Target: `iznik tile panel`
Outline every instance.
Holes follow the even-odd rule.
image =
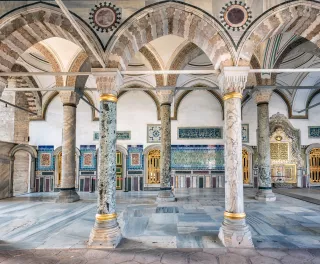
[[[53,156],[54,150],[54,146],[50,146],[38,146],[37,168],[37,171],[54,171],[54,154]]]
[[[147,143],[160,143],[161,141],[161,124],[157,124],[151,125],[153,124],[148,124],[147,127]]]
[[[194,170],[224,170],[224,145],[171,145],[171,168],[175,170],[181,170],[185,169]]]
[[[144,166],[143,165],[143,145],[128,145],[128,150],[127,165],[127,169],[128,171],[133,170],[143,170]]]
[[[320,138],[320,126],[309,126],[308,129],[308,137],[311,138]]]
[[[131,138],[131,131],[117,131],[117,140],[130,140]],[[95,131],[93,135],[93,139],[94,141],[98,141],[100,137],[99,132],[97,131]]]
[[[222,139],[223,137],[223,131],[222,127],[179,127],[178,130],[178,139]]]
[[[81,152],[80,159],[80,170],[83,171],[96,171],[97,167],[96,152],[96,146],[94,145],[80,145],[80,154]]]
[[[248,143],[249,141],[249,124],[242,124],[242,129],[241,127],[242,135],[242,142],[244,143]]]

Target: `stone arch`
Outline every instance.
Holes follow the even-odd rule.
[[[48,108],[48,107],[55,97],[59,95],[59,92],[55,91],[53,91],[48,97],[48,99],[44,102],[43,107],[42,115],[40,119],[37,120],[46,120],[46,116]],[[92,97],[89,93],[85,92],[84,93],[84,97],[93,105],[95,105],[94,101]],[[98,117],[95,116],[95,108],[94,110],[91,106],[92,117],[92,121],[97,121],[99,120]]]
[[[87,53],[83,51],[81,51],[75,58],[72,62],[70,68],[69,67],[69,72],[76,72],[88,70],[90,71],[91,69],[90,65],[85,65],[89,63]],[[79,81],[78,79],[82,79],[81,80],[82,85],[83,84],[81,88],[83,88],[89,76],[67,76],[66,82],[66,86],[72,87],[76,87],[77,82],[78,81],[78,84],[80,80]]]
[[[236,65],[249,65],[252,55],[257,46],[268,39],[274,36],[288,32],[290,32],[294,34],[305,38],[310,41],[315,43],[319,46],[318,38],[316,37],[319,33],[319,28],[320,22],[317,18],[320,12],[320,4],[313,1],[303,0],[293,1],[283,3],[273,7],[261,15],[248,27],[241,39],[239,46],[239,51]]]
[[[165,1],[148,6],[136,13],[125,22],[118,29],[112,36],[107,45],[107,67],[112,68],[126,68],[132,57],[144,46],[151,41],[166,35],[175,35],[186,39],[195,44],[205,52],[213,64],[215,69],[219,69],[221,65],[233,65],[233,58],[234,46],[227,32],[217,19],[200,9],[189,4],[179,2]]]
[[[186,44],[185,42],[180,45],[182,46],[178,48],[172,56],[173,58],[171,62],[170,63],[169,69],[172,70],[180,70],[185,68],[189,62],[201,55],[203,52],[197,45],[191,42],[187,42]],[[177,82],[179,75],[175,75],[169,74],[167,78],[168,78],[167,82],[169,86],[175,86]]]
[[[320,89],[317,89],[311,93],[308,98],[306,104],[306,108],[310,107],[312,101],[319,93],[320,95]],[[306,111],[305,117],[306,116],[307,119],[309,115],[309,113],[308,108]]]
[[[31,193],[35,191],[35,173],[36,167],[35,163],[37,156],[37,150],[32,146],[24,144],[19,144],[21,145],[17,145],[11,149],[9,153],[10,161],[10,168],[9,189],[9,193],[10,191],[9,197],[12,197],[14,193],[13,192],[14,171],[14,158],[15,154],[19,151],[24,151],[28,153],[29,153],[31,160],[29,170],[28,191],[29,192]]]
[[[96,67],[100,67],[100,63],[95,58],[76,30],[71,24],[67,17],[65,17],[59,9],[50,5],[43,3],[36,3],[32,5],[28,5],[28,9],[21,7],[2,17],[2,21],[0,29],[0,34],[2,37],[0,43],[0,50],[2,51],[0,54],[0,70],[5,72],[10,71],[13,65],[20,55],[32,46],[41,41],[53,37],[58,37],[69,40],[83,48],[89,55],[91,64]],[[97,39],[90,28],[86,25],[77,17],[76,19],[85,32],[91,37],[93,45],[97,48]]]
[[[154,51],[149,48],[148,45],[141,47],[140,51],[142,54],[148,61],[151,65],[153,70],[163,70],[163,63],[161,60],[160,56]],[[155,74],[156,84],[158,86],[164,86],[165,84],[165,76],[162,74],[157,74],[156,76]]]
[[[34,45],[34,49],[35,48],[42,53],[42,54],[51,65],[53,71],[56,72],[61,72],[61,67],[57,59],[54,55],[48,48],[43,45],[39,43],[37,43]],[[64,81],[62,76],[55,76],[56,82],[56,86],[60,87],[64,86]]]
[[[38,92],[35,91],[33,92],[28,91],[30,92],[23,92],[25,95],[29,110],[39,114],[37,115],[41,115],[42,103],[42,95],[40,91]],[[18,86],[21,87],[30,87],[39,88],[37,83],[33,77],[31,76],[27,76],[25,77],[17,77]],[[28,70],[23,66],[19,64],[14,64],[12,68],[13,73],[14,72],[28,72]],[[31,120],[32,119],[34,118],[30,116]]]

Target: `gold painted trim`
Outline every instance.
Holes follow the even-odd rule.
[[[115,213],[111,214],[96,214],[96,220],[101,221],[109,221],[117,218],[117,214]]]
[[[113,102],[117,102],[118,100],[117,96],[116,96],[112,94],[102,94],[100,97],[100,101],[106,101]]]
[[[242,99],[242,94],[237,92],[230,92],[232,93],[228,93],[223,96],[223,100],[225,101],[229,99],[235,98],[239,98]]]
[[[224,212],[224,217],[227,218],[235,220],[243,219],[247,216],[246,215],[245,213],[236,213]]]

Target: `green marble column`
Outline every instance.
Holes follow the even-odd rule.
[[[161,126],[161,145],[160,168],[160,190],[157,197],[157,202],[172,202],[177,201],[171,189],[171,114],[172,92],[167,90],[168,91],[164,91],[158,92],[158,96],[161,104],[160,108]]]
[[[97,76],[97,85],[100,92],[100,116],[99,114],[100,134],[99,151],[100,157],[98,167],[99,165],[98,186],[98,195],[97,212],[94,225],[89,238],[88,246],[94,248],[116,248],[121,239],[121,231],[117,221],[116,204],[116,134],[117,128],[116,124],[117,112],[117,94],[119,85],[117,81],[121,76],[117,73],[111,73],[106,76]]]
[[[260,88],[254,95],[257,105],[257,109],[258,113],[257,117],[258,123],[258,130],[257,128],[258,140],[257,144],[258,150],[258,191],[255,197],[255,199],[262,201],[271,202],[276,200],[276,195],[272,192],[271,181],[271,159],[270,155],[269,118],[269,103],[272,93],[272,89],[266,88]]]

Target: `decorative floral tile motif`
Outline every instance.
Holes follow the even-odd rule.
[[[242,131],[242,142],[244,143],[248,143],[249,141],[249,124],[242,124],[241,133]]]
[[[160,143],[161,141],[161,124],[148,124],[147,127],[147,143]]]
[[[320,138],[320,126],[308,126],[308,137],[311,138]]]
[[[131,138],[131,131],[117,131],[117,140],[130,140]],[[99,132],[100,131],[94,131],[93,136],[93,141],[98,141],[100,137]]]
[[[37,168],[37,171],[54,171],[54,156],[53,158],[54,146],[49,145],[51,146],[38,146]]]
[[[128,152],[127,163],[127,167],[128,171],[133,170],[143,170],[143,145],[128,145]]]
[[[191,170],[224,170],[224,145],[171,145],[171,168],[175,170],[182,170],[186,169]]]
[[[97,167],[96,156],[96,146],[94,145],[81,145],[80,148],[80,154],[81,152],[80,159],[80,170],[85,171],[96,171]]]
[[[223,131],[222,127],[179,127],[178,130],[178,139],[222,139],[223,137],[222,131]]]
[[[136,166],[137,166],[141,165],[140,154],[141,153],[133,153],[129,154],[131,155],[131,165]]]

